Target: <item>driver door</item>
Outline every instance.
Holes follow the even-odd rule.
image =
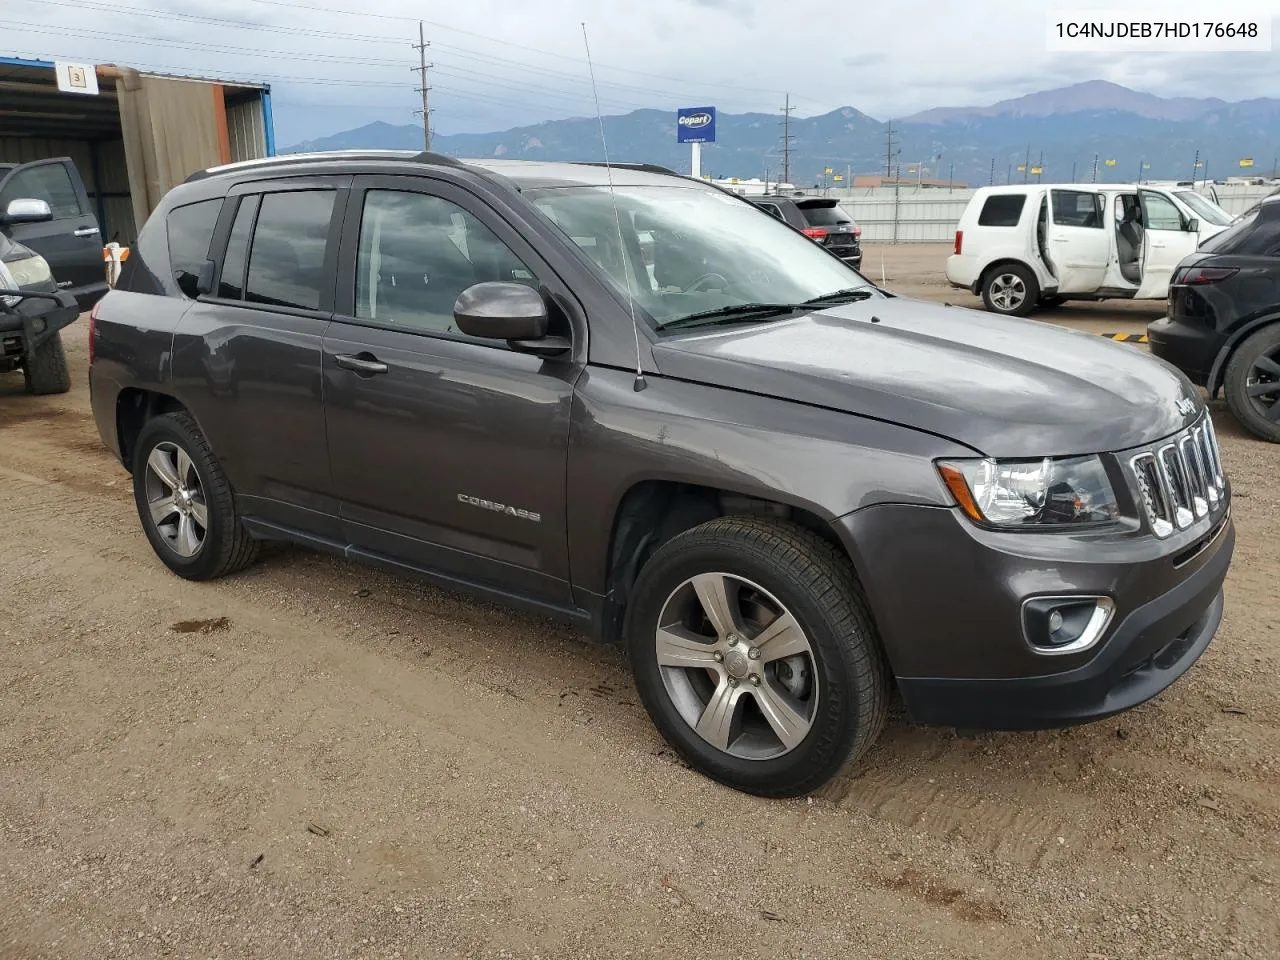
[[[573,385],[583,368],[581,348],[559,357],[542,357],[513,348],[504,341],[473,338],[457,330],[452,305],[463,289],[482,281],[516,281],[541,289],[552,306],[551,332],[581,343],[583,331],[566,288],[517,232],[474,196],[451,184],[426,178],[357,177],[347,205],[340,254],[336,312],[323,340],[324,397],[332,480],[349,549],[467,582],[498,586],[524,598],[564,606],[570,601],[566,528],[566,470]]]
[[[1091,293],[1101,289],[1111,253],[1111,241],[1105,223],[1103,194],[1093,191],[1051,189],[1050,194],[1050,219],[1048,227],[1048,254],[1059,282],[1058,294]]]
[[[1139,197],[1145,230],[1144,253],[1141,284],[1135,296],[1139,299],[1162,299],[1166,297],[1173,271],[1181,260],[1195,251],[1198,243],[1198,234],[1187,229],[1189,225],[1178,208],[1169,197],[1155,191],[1139,190]]]

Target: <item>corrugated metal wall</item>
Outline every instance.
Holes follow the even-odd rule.
[[[123,141],[97,141],[96,147],[88,140],[69,140],[28,137],[0,137],[0,162],[20,163],[65,156],[73,160],[89,194],[92,212],[99,218],[104,242],[117,237],[123,244],[131,243],[136,234]]]
[[[122,70],[117,85],[123,135],[129,163],[129,177],[135,220],[141,223],[169,189],[181,182],[193,171],[220,164],[223,160],[220,121],[221,88],[207,83],[145,76],[131,70]]]
[[[262,158],[266,156],[266,148],[265,123],[261,98],[226,107],[226,113],[231,159],[235,162]]]

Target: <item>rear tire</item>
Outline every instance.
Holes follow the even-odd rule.
[[[812,532],[788,522],[752,517],[729,517],[710,521],[668,540],[643,567],[627,609],[626,640],[640,698],[664,738],[695,770],[736,789],[765,797],[791,797],[813,792],[852,766],[879,736],[885,721],[890,683],[884,659],[850,562],[836,548]],[[706,596],[724,597],[732,625],[723,631],[714,626]]]
[[[1263,328],[1245,339],[1236,349],[1228,363],[1224,380],[1224,394],[1230,410],[1244,428],[1257,437],[1275,443],[1280,443],[1280,322]]]
[[[46,395],[64,393],[70,391],[71,381],[65,351],[59,334],[55,333],[27,356],[23,362],[25,384],[27,392],[34,395]]]
[[[174,412],[151,419],[143,427],[136,442],[132,471],[135,501],[144,531],[157,555],[172,572],[186,579],[199,581],[215,579],[241,570],[256,559],[260,545],[246,531],[237,512],[232,488],[195,421],[186,412]]]
[[[1008,316],[1027,316],[1035,306],[1039,297],[1039,287],[1032,270],[1021,264],[1006,264],[989,270],[983,279],[982,294],[985,308],[991,312]]]

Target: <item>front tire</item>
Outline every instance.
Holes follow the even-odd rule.
[[[990,269],[983,279],[982,296],[985,307],[988,311],[1007,316],[1027,316],[1035,306],[1039,297],[1038,282],[1030,269],[1020,264],[1008,264]]]
[[[1280,324],[1272,324],[1256,332],[1244,340],[1233,354],[1227,366],[1224,382],[1226,402],[1237,420],[1252,434],[1267,441],[1280,443]]]
[[[250,537],[240,521],[231,486],[194,420],[184,412],[174,412],[151,419],[142,429],[136,442],[132,473],[135,501],[143,528],[156,554],[172,572],[186,579],[199,581],[215,579],[241,570],[256,559],[259,543]]]
[[[884,660],[849,560],[818,535],[790,523],[744,516],[712,520],[671,539],[643,567],[628,609],[626,640],[640,698],[663,736],[691,766],[715,780],[742,791],[768,797],[792,797],[812,792],[853,765],[879,736],[885,722],[889,682]]]
[[[65,393],[70,390],[71,380],[64,348],[59,333],[54,333],[24,359],[23,364],[25,386],[28,393],[34,395],[45,395]]]

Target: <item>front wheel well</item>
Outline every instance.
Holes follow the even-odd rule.
[[[117,438],[121,459],[126,468],[131,470],[135,443],[142,429],[149,420],[171,412],[186,411],[185,406],[174,397],[159,392],[136,388],[124,388],[117,399],[116,414]]]
[[[812,531],[838,548],[843,556],[847,553],[831,526],[810,510],[776,501],[705,486],[671,481],[650,480],[637,483],[622,498],[614,518],[606,578],[606,609],[601,631],[605,639],[612,642],[621,641],[623,620],[631,591],[642,568],[657,549],[678,534],[711,520],[727,516],[755,515],[787,520]]]

